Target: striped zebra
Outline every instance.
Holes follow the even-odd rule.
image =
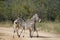
[[[30,34],[29,34],[31,38],[32,36],[32,31],[36,32],[34,31],[36,31],[37,35],[38,38],[38,33],[37,29],[35,25],[38,20],[40,23],[41,19],[42,18],[39,18],[38,14],[34,14],[31,19],[30,19],[26,21],[25,21],[21,18],[16,19],[14,22],[14,34],[16,30],[18,36],[19,38],[21,34],[23,31],[23,29],[25,34],[25,30],[28,29]],[[20,35],[18,33],[19,27],[20,27],[24,28],[22,29]]]

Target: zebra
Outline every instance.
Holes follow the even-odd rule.
[[[23,29],[21,31],[20,35],[18,35],[18,31],[17,31],[17,35],[20,37],[21,33],[23,32],[24,29],[24,34],[26,29],[28,29],[30,34],[30,37],[32,37],[32,31],[36,31],[37,34],[37,37],[38,37],[38,32],[37,29],[35,25],[38,20],[40,23],[41,19],[39,18],[38,14],[34,14],[32,18],[26,21],[24,21],[22,18],[19,18],[14,21],[15,24],[19,26],[18,29],[19,29],[19,27],[22,27]],[[15,28],[17,27],[14,25]],[[17,23],[16,23],[17,22]],[[19,25],[20,25],[20,26]],[[16,29],[15,30],[16,30]],[[24,36],[23,36],[24,37]]]
[[[30,35],[30,37],[32,37],[32,33],[31,35],[32,30],[37,32],[37,38],[38,36],[38,32],[35,25],[37,20],[38,21],[40,22],[41,20],[38,15],[39,14],[35,14],[34,16],[33,14],[33,17],[27,21],[22,20],[22,24],[20,24],[24,27],[23,28],[20,34],[20,36],[23,30],[25,31],[25,29],[29,29]]]
[[[18,37],[20,37],[18,31],[21,26],[20,24],[22,20],[20,20],[22,19],[18,17],[15,21],[14,19],[13,30],[14,28],[13,33],[13,39],[14,37],[15,32],[16,32]]]

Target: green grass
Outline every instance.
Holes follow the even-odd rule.
[[[36,24],[40,31],[50,32],[55,33],[60,33],[60,23],[58,22],[43,22],[41,23],[36,23]]]

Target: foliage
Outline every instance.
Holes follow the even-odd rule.
[[[38,13],[40,17],[41,17],[43,21],[60,21],[60,0],[0,0],[0,21],[8,21],[6,20],[14,21],[17,17],[21,17],[26,20],[29,18],[31,18],[32,15],[36,13]]]

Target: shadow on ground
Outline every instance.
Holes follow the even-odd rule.
[[[32,36],[32,38],[51,38],[53,37],[42,36]]]

